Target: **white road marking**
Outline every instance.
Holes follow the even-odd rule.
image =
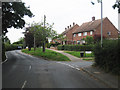
[[[28,81],[24,81],[23,85],[22,86],[22,90],[24,88],[27,82]]]
[[[79,70],[81,69],[77,68],[75,69]]]
[[[29,69],[30,71],[32,67],[32,66],[30,64]]]

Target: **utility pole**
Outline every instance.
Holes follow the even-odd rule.
[[[102,0],[97,0],[99,4],[100,2],[101,4],[101,48],[103,45],[103,34],[102,36],[103,32],[103,4]],[[96,3],[92,2],[90,2],[94,5]]]
[[[103,45],[103,37],[102,33],[103,29],[103,5],[102,0],[101,1],[101,48]]]
[[[45,26],[46,16],[44,14],[44,24],[43,37],[43,52],[45,52],[45,43],[46,39],[45,30]]]

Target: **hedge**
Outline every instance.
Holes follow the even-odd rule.
[[[100,43],[97,43],[94,48],[93,52],[95,57],[95,65],[96,65],[103,69],[107,72],[111,72],[116,74],[120,74],[120,60],[117,59],[120,57],[120,40],[105,40],[103,43],[103,47],[101,47]]]
[[[18,48],[18,46],[24,47],[21,45],[23,44],[5,44],[5,49],[6,51],[17,50]]]
[[[56,48],[59,50],[63,50],[72,51],[92,51],[93,49],[93,45],[60,45]]]

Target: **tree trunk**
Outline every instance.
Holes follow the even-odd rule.
[[[43,43],[43,52],[45,52],[45,40]]]

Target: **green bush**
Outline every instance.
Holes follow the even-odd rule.
[[[56,48],[58,48],[58,50],[62,50],[73,51],[92,51],[93,49],[93,45],[60,45]]]
[[[112,72],[113,73],[120,74],[120,60],[118,60],[118,57],[120,57],[119,54],[120,56],[120,39],[119,41],[117,40],[105,40],[103,43],[103,47],[101,47],[100,43],[97,43],[95,46],[93,51],[95,56],[95,65],[96,65],[103,69],[107,72]]]
[[[18,48],[18,46],[24,47],[23,46],[22,44],[5,44],[5,49],[6,51],[17,50]]]

